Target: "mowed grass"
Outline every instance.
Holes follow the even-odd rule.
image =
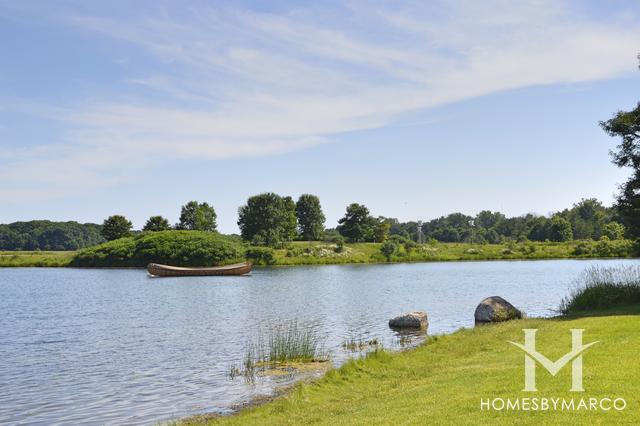
[[[297,385],[292,391],[260,407],[248,409],[234,416],[178,422],[184,424],[211,424],[254,425],[277,424],[366,424],[511,425],[640,424],[640,342],[637,337],[640,326],[640,307],[600,311],[597,315],[577,318],[528,319],[458,331],[450,335],[435,337],[416,349],[401,353],[375,352],[366,359],[349,362],[338,370],[332,370],[316,382]],[[536,350],[554,361],[571,350],[571,328],[585,329],[583,343],[599,341],[583,354],[585,392],[568,392],[571,385],[571,368],[569,363],[554,379],[544,368],[536,367],[538,392],[524,392],[524,354],[506,341],[523,342],[523,328],[538,328]],[[625,411],[502,411],[480,410],[481,398],[520,398],[524,397],[599,398],[624,398],[627,405]]]
[[[55,267],[68,266],[75,255],[76,251],[0,251],[0,267]]]

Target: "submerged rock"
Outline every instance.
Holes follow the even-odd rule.
[[[492,323],[505,321],[515,319],[519,319],[523,317],[522,312],[516,308],[510,303],[504,299],[498,296],[494,296],[484,299],[477,307],[474,314],[476,324]]]
[[[399,329],[426,329],[428,326],[428,320],[426,312],[422,311],[412,311],[400,316],[398,316],[389,320],[389,327]]]

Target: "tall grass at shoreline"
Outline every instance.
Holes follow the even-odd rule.
[[[312,326],[299,325],[297,321],[292,321],[271,328],[256,341],[247,347],[241,367],[232,366],[228,375],[232,379],[241,375],[249,382],[253,382],[257,373],[284,364],[296,364],[328,361],[328,354],[323,347],[323,339]]]
[[[594,266],[587,269],[581,277],[579,286],[575,288],[569,296],[563,299],[560,306],[560,310],[564,315],[598,309],[636,304],[640,304],[640,266],[633,265],[605,267]]]

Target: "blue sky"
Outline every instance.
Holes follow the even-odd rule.
[[[296,197],[305,192],[319,195],[331,227],[350,202],[365,203],[373,213],[405,220],[429,219],[455,211],[474,214],[483,209],[501,210],[507,214],[548,213],[571,205],[584,197],[596,197],[608,204],[628,173],[611,165],[607,152],[616,145],[596,124],[618,110],[632,108],[637,101],[640,78],[636,56],[640,51],[640,5],[634,1],[559,1],[307,2],[117,1],[103,2],[26,0],[0,3],[0,223],[43,218],[99,222],[112,213],[126,214],[139,228],[150,215],[161,214],[176,222],[181,205],[194,198],[215,205],[221,231],[236,232],[237,208],[253,193],[272,191]]]

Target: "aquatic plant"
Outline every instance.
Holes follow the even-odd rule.
[[[381,346],[379,339],[375,338],[369,340],[365,340],[362,336],[354,337],[356,336],[352,336],[342,342],[342,348],[354,352],[362,351],[364,350]]]
[[[594,266],[586,270],[580,278],[579,283],[569,296],[563,299],[559,309],[564,314],[589,310],[636,304],[640,303],[640,266],[635,265],[631,266],[603,267]]]

